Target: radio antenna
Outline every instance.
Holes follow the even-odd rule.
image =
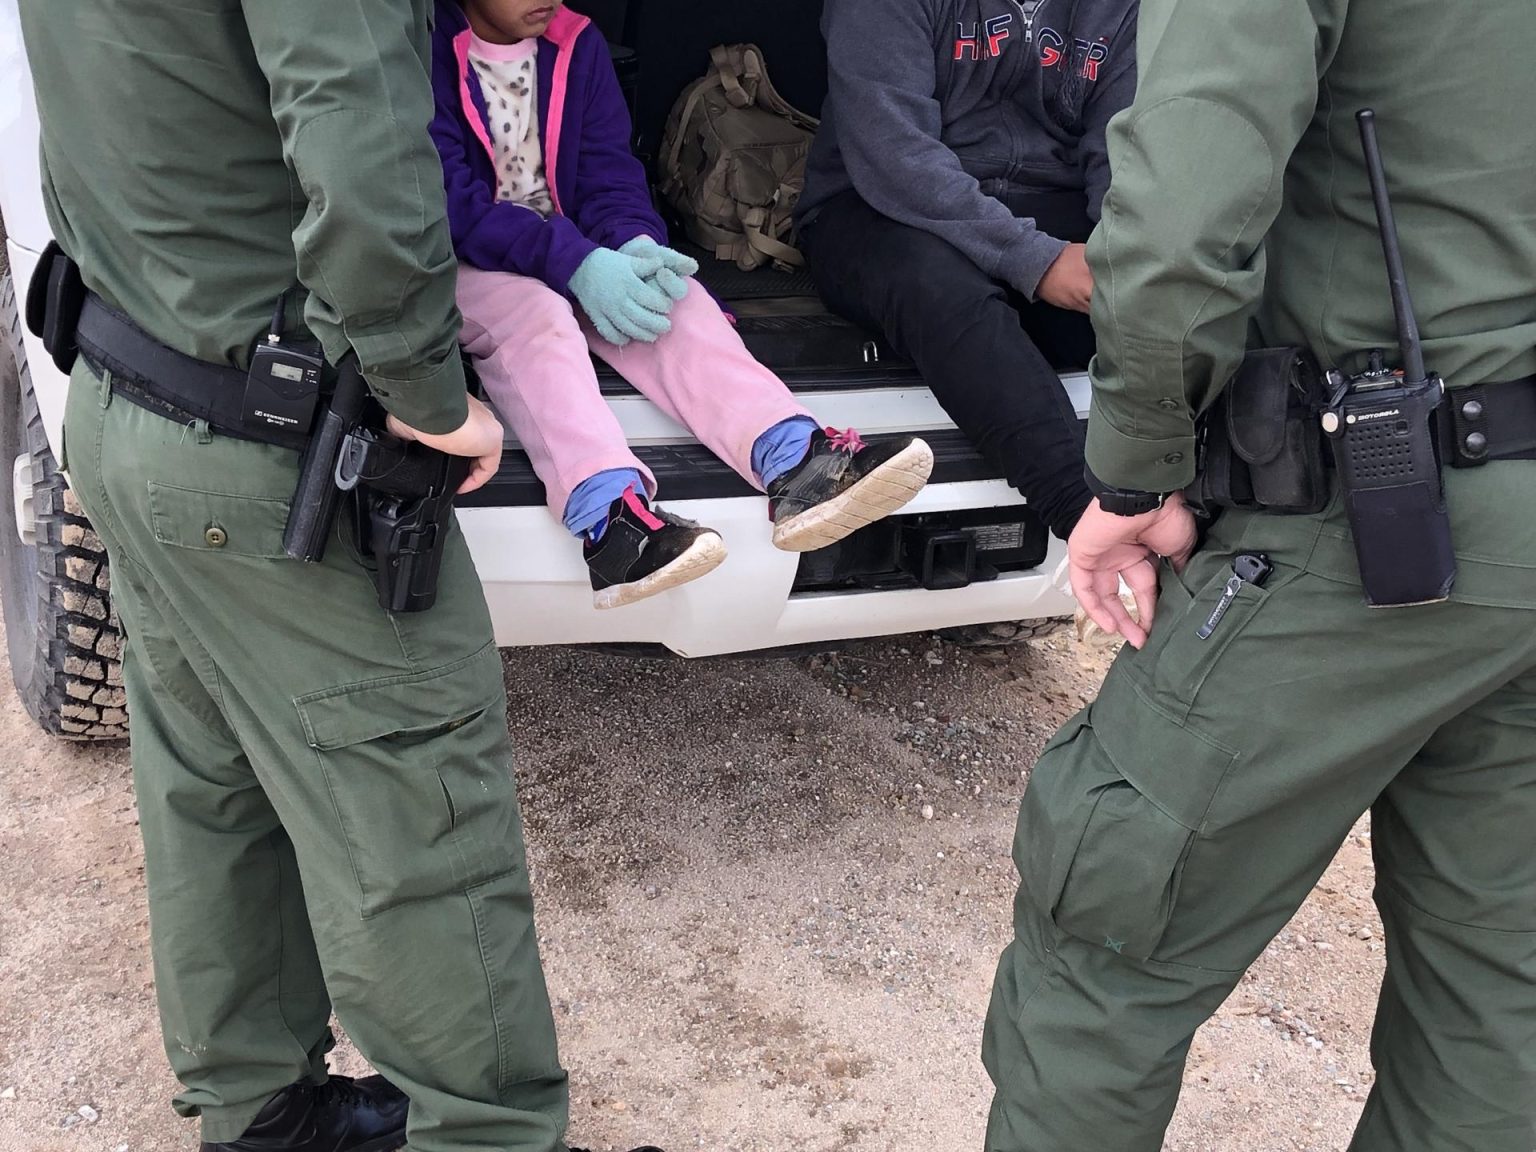
[[[1395,219],[1388,192],[1381,152],[1377,137],[1374,110],[1365,108],[1356,114],[1384,253],[1404,368],[1405,384],[1421,384],[1427,377],[1420,334],[1407,282]]]

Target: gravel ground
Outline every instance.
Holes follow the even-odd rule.
[[[572,1139],[606,1150],[650,1141],[677,1150],[909,1152],[980,1149],[989,1092],[977,1049],[995,958],[1006,941],[1014,877],[1007,852],[1028,765],[1052,730],[1095,691],[1104,659],[1065,637],[997,654],[964,653],[929,637],[906,637],[823,656],[753,661],[643,662],[568,650],[508,652],[505,661],[546,966],[572,1085]],[[0,706],[0,1008],[0,1149],[33,1152],[169,1152],[196,1149],[195,1131],[167,1109],[171,1087],[156,1033],[136,822],[124,750],[63,747],[40,737],[8,693]],[[1197,1041],[1167,1150],[1321,1151],[1344,1148],[1370,1078],[1366,1042],[1381,962],[1380,927],[1369,902],[1368,833],[1361,827],[1308,903]],[[345,1046],[337,1058],[343,1071],[364,1067]]]

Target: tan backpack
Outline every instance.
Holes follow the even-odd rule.
[[[685,89],[671,111],[662,144],[662,193],[682,217],[689,237],[724,260],[733,260],[744,272],[771,262],[781,267],[798,267],[805,261],[794,245],[793,210],[803,190],[807,155],[819,121],[793,107],[778,94],[768,77],[761,52],[754,44],[713,47],[711,73]]]

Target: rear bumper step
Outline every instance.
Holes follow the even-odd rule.
[[[635,455],[656,475],[661,501],[748,497],[761,494],[701,444],[635,446]],[[461,508],[543,506],[546,502],[545,490],[523,450],[506,451],[498,475],[481,488],[459,499]],[[998,479],[998,471],[985,461],[961,432],[952,429],[918,432],[934,451],[935,465],[930,481],[936,484]],[[875,445],[895,437],[871,434],[866,440]]]

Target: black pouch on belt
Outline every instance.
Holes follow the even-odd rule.
[[[1220,508],[1260,509],[1279,514],[1311,514],[1323,510],[1329,499],[1328,472],[1315,416],[1323,400],[1323,378],[1315,358],[1306,350],[1295,346],[1248,351],[1231,382],[1200,420],[1200,464],[1195,481],[1185,490],[1186,500],[1209,513]]]
[[[79,353],[75,335],[87,292],[79,266],[53,241],[44,249],[28,288],[25,311],[27,327],[39,339],[59,370],[68,376]]]

